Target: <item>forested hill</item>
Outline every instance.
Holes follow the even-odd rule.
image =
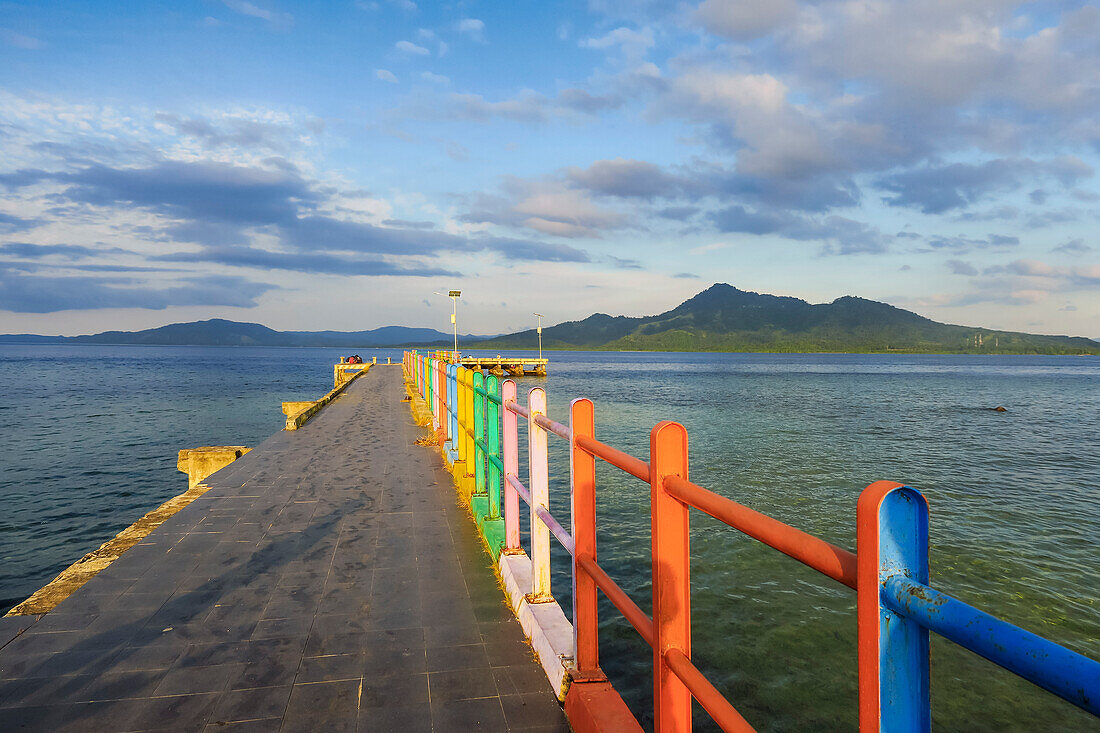
[[[263,346],[367,347],[380,347],[449,342],[453,336],[433,329],[398,326],[387,326],[370,330],[349,332],[329,331],[277,331],[260,324],[238,322],[220,319],[173,324],[140,331],[109,331],[92,335],[69,337],[21,334],[17,335],[0,335],[0,343],[48,343],[164,345]],[[459,335],[459,342],[485,338],[481,336]]]
[[[631,317],[596,314],[579,321],[566,322],[543,330],[543,348],[618,350],[687,351],[839,352],[982,353],[1026,354],[1099,354],[1100,342],[1081,337],[1049,336],[943,324],[881,302],[846,295],[828,304],[811,304],[801,299],[743,291],[726,284],[716,284],[673,309],[655,316]],[[530,330],[471,345],[481,348],[538,348],[537,332]]]

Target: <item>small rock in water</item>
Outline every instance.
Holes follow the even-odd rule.
[[[995,411],[1000,412],[1005,412],[1008,410],[1004,407],[1002,406],[998,406],[992,409]]]

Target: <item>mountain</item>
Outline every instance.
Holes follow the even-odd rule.
[[[726,284],[716,284],[669,311],[649,317],[613,317],[602,313],[543,329],[543,348],[661,351],[861,352],[1058,354],[1100,354],[1100,342],[1081,337],[1047,336],[944,324],[880,302],[846,295],[828,304],[811,304],[801,299],[743,291]],[[489,349],[538,347],[537,332],[530,330],[469,345]]]
[[[716,284],[673,309],[655,316],[639,317],[611,316],[599,313],[579,321],[567,322],[543,329],[543,348],[642,351],[859,352],[1054,354],[1100,354],[1100,342],[1081,337],[1047,336],[944,324],[880,302],[845,295],[828,304],[811,304],[801,299],[744,291],[726,284]],[[373,347],[416,345],[446,347],[454,336],[433,329],[392,326],[357,332],[321,331],[276,331],[260,324],[213,319],[188,323],[179,323],[136,332],[114,331],[75,337],[0,334],[0,343],[77,343],[167,345]],[[471,349],[537,348],[539,341],[535,329],[498,337],[459,335],[459,344]]]
[[[143,345],[280,346],[353,347],[377,347],[448,343],[453,340],[453,335],[432,329],[397,326],[387,326],[371,330],[352,332],[324,331],[317,332],[297,331],[276,331],[260,324],[238,322],[220,319],[174,324],[135,332],[109,331],[97,334],[71,337],[22,334],[0,336],[0,343],[40,344],[45,343],[77,343]],[[485,336],[459,335],[459,343],[485,339]]]

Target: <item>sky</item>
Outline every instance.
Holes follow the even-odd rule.
[[[229,0],[0,2],[0,332],[73,335],[219,317],[289,330],[359,330],[394,324],[451,330],[447,290],[460,289],[459,332],[489,334],[532,328],[539,312],[547,325],[600,312],[640,316],[664,312],[715,282],[822,303],[849,294],[882,301],[940,321],[991,328],[1100,338],[1100,7],[1091,3],[936,0],[474,2]]]

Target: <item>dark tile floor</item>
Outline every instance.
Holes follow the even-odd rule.
[[[355,731],[570,730],[560,709],[497,585],[490,562],[434,453],[413,443],[421,432],[411,423],[398,367],[378,367],[359,380],[303,429],[275,434],[255,450],[206,480],[211,490],[169,520],[48,615],[0,621],[0,731],[141,731],[145,730],[260,731]]]

